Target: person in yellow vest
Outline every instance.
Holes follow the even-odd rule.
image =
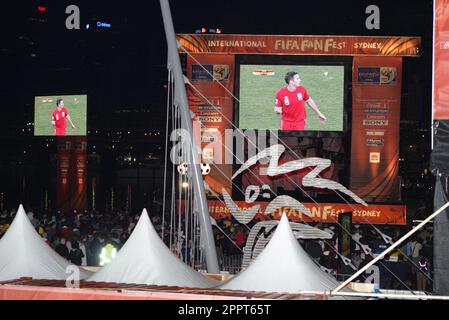
[[[0,227],[0,236],[4,235],[8,229],[10,225],[5,223],[6,224],[1,224]]]
[[[37,229],[38,232],[41,237],[43,237],[43,236],[45,232],[45,230],[43,226],[39,226]]]
[[[117,250],[109,241],[106,246],[102,248],[100,256],[100,266],[103,266],[111,262],[115,257],[117,253]]]

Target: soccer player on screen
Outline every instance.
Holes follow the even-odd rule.
[[[306,126],[306,110],[304,102],[308,104],[318,116],[323,125],[326,121],[326,117],[322,114],[313,100],[309,96],[305,87],[300,85],[301,81],[299,74],[296,72],[288,72],[285,76],[286,87],[281,88],[276,94],[276,102],[274,110],[276,113],[281,114],[281,130],[305,130]]]
[[[56,103],[57,107],[53,112],[52,117],[52,124],[55,128],[55,136],[66,136],[67,134],[67,128],[66,119],[68,120],[73,130],[74,129],[76,128],[72,121],[68,112],[64,105],[64,101],[62,99],[58,99]]]

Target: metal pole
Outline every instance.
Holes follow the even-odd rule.
[[[329,294],[333,296],[352,297],[361,297],[381,299],[390,299],[413,300],[438,300],[449,301],[449,296],[435,296],[420,294],[413,295],[405,294],[396,294],[392,293],[388,294],[376,293],[348,292],[341,292],[334,294]]]
[[[185,83],[180,61],[177,42],[176,38],[168,0],[160,0],[163,19],[168,48],[169,63],[172,64],[174,80],[176,88],[176,98],[179,105],[183,127],[189,133],[191,141],[190,160],[189,169],[192,169],[192,174],[193,186],[199,215],[200,225],[203,230],[203,243],[205,246],[205,255],[208,273],[219,273],[219,267],[209,214],[207,201],[205,193],[203,178],[198,161],[195,159],[197,155],[196,153],[191,115],[185,88]]]
[[[431,150],[435,149],[434,148],[434,140],[435,128],[434,124],[435,98],[435,45],[433,46],[432,55],[432,98],[431,119]],[[433,26],[432,43],[435,44],[436,34],[436,0],[434,0],[433,3]]]
[[[415,233],[419,231],[422,227],[437,216],[447,208],[449,207],[449,201],[447,203],[414,228],[395,243],[379,255],[369,263],[348,279],[334,290],[330,294],[335,294],[345,287],[352,281],[354,280],[360,275],[367,270],[367,269],[378,261],[382,259],[390,252],[397,247],[407,239]]]

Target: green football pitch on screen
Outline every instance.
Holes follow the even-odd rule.
[[[319,118],[309,106],[305,104],[307,114],[306,131],[343,131],[344,103],[344,66],[302,65],[241,65],[240,70],[239,103],[239,129],[255,129],[276,130],[280,129],[280,115],[274,112],[275,96],[278,90],[287,85],[284,79],[287,72],[298,72],[302,81],[301,85],[305,87],[309,95],[315,102],[320,111],[325,115],[327,119],[325,124],[320,123]]]
[[[34,136],[55,136],[55,127],[52,123],[52,117],[53,113],[57,107],[56,103],[58,99],[62,99],[65,107],[75,127],[76,128],[72,128],[68,120],[65,120],[67,128],[66,133],[67,136],[86,136],[87,130],[86,128],[87,124],[87,95],[63,95],[59,96],[43,96],[35,97],[35,107]]]

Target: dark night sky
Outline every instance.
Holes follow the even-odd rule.
[[[149,91],[161,88],[155,79],[164,76],[155,72],[154,67],[165,65],[166,57],[165,37],[158,0],[117,2],[105,1],[60,1],[22,0],[9,8],[4,6],[1,32],[0,61],[2,87],[0,94],[10,91],[47,91],[53,88],[48,84],[56,82],[50,77],[47,82],[32,77],[37,72],[41,75],[47,71],[67,68],[74,72],[64,74],[66,86],[82,87],[88,85],[83,79],[101,76],[119,81],[121,70],[126,70],[127,83],[123,90],[132,92],[146,84]],[[276,1],[244,1],[228,0],[220,2],[212,1],[179,1],[170,1],[176,32],[189,33],[202,26],[221,27],[225,33],[262,34],[328,34],[365,35],[423,35],[425,54],[431,36],[432,16],[432,0],[408,1],[335,1],[323,0],[290,2]],[[94,34],[86,30],[72,31],[65,29],[65,7],[69,4],[76,4],[80,7],[82,27],[99,20],[111,22],[114,26],[111,30]],[[378,4],[381,10],[381,30],[365,30],[365,7],[370,4]],[[29,23],[30,17],[36,17],[36,7],[40,4],[47,6],[47,24]],[[86,69],[92,69],[92,65],[105,67],[100,74],[89,74]],[[18,38],[24,34],[28,36],[24,41]],[[32,53],[38,56],[30,59]]]
[[[166,43],[159,1],[99,1],[24,0],[9,3],[2,8],[3,18],[0,22],[0,138],[4,141],[8,139],[12,128],[18,129],[33,121],[33,104],[35,95],[87,93],[89,97],[89,111],[88,130],[146,126],[163,129],[165,116],[164,98],[165,94],[163,87],[166,81]],[[353,35],[406,35],[423,37],[422,56],[414,71],[429,77],[431,64],[432,0],[408,1],[335,1],[323,0],[290,2],[278,1],[228,0],[220,2],[212,1],[179,1],[170,1],[176,33],[191,33],[201,26],[222,28],[225,33],[260,34],[330,34]],[[99,116],[124,107],[151,109],[151,116],[144,119],[144,123],[134,120],[119,119],[120,124],[115,120]],[[365,30],[365,7],[370,4],[379,5],[381,14],[381,30]],[[65,25],[65,7],[70,4],[77,4],[81,12],[81,30],[66,30]],[[94,24],[99,20],[111,23],[113,27],[107,30],[85,30],[86,23]],[[37,11],[38,4],[46,6],[47,12],[43,15]],[[35,22],[44,17],[45,23]],[[18,112],[21,116],[15,117]]]
[[[205,25],[221,27],[225,33],[270,34],[316,34],[419,35],[426,31],[431,31],[432,0],[406,1],[402,0],[388,1],[337,1],[323,0],[290,2],[276,1],[260,1],[248,0],[244,1],[228,0],[220,2],[212,1],[179,1],[170,1],[176,32],[183,33],[193,32],[195,28]],[[43,39],[52,39],[53,49],[58,48],[58,42],[75,37],[75,32],[66,30],[64,24],[66,16],[64,12],[67,4],[76,4],[80,7],[82,25],[98,19],[103,19],[113,23],[114,29],[111,33],[117,32],[117,38],[129,38],[128,48],[155,49],[152,56],[153,61],[165,61],[164,35],[159,4],[158,0],[118,2],[104,1],[60,1],[22,0],[9,10],[7,5],[3,13],[6,19],[2,19],[2,34],[9,38],[14,38],[18,32],[32,28],[26,22],[39,4],[47,6],[48,25],[39,36]],[[381,10],[381,30],[366,31],[364,24],[366,18],[365,9],[368,4],[378,4]],[[12,44],[1,43],[4,47]]]

